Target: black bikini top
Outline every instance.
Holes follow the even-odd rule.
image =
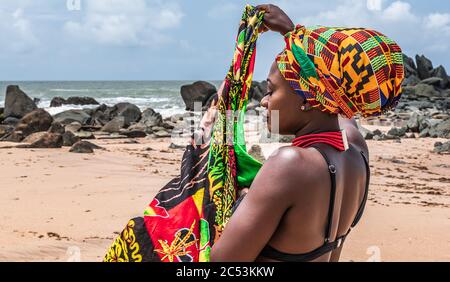
[[[350,228],[346,234],[335,239],[332,238],[333,216],[335,203],[336,189],[336,167],[329,160],[325,153],[317,146],[311,146],[318,150],[324,158],[326,160],[331,178],[331,192],[328,215],[328,222],[326,230],[326,237],[322,246],[310,252],[303,254],[290,254],[279,251],[268,245],[261,251],[260,256],[284,262],[305,262],[312,261],[340,247],[343,243],[350,232],[358,223],[362,216],[367,201],[370,178],[370,169],[368,160],[363,151],[360,152],[363,158],[366,168],[366,177],[367,177],[364,196],[355,218]],[[233,209],[233,213],[244,197],[243,196],[238,199]]]

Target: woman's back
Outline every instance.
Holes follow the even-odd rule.
[[[297,185],[293,184],[298,191],[295,196],[294,203],[283,216],[278,227],[270,240],[268,245],[281,252],[289,254],[303,254],[308,253],[320,247],[324,244],[329,217],[330,202],[332,182],[327,162],[318,150],[322,151],[327,157],[330,163],[336,167],[336,192],[334,201],[333,216],[331,232],[331,240],[345,235],[351,227],[364,200],[367,178],[366,164],[361,153],[368,155],[365,141],[354,126],[348,124],[344,126],[349,134],[349,149],[344,152],[340,152],[325,144],[317,144],[318,149],[312,148],[305,149],[294,147],[288,148],[301,155],[301,159],[309,164],[310,171],[306,171],[302,168],[298,170],[298,176],[312,178],[306,181],[311,185]],[[342,245],[338,248],[319,257],[314,261],[338,261]],[[258,261],[274,261],[260,255]]]

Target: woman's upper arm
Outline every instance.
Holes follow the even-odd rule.
[[[211,261],[254,261],[258,256],[263,248],[269,241],[276,229],[283,215],[286,211],[293,203],[292,190],[293,182],[297,181],[296,177],[293,173],[293,163],[298,164],[298,154],[281,149],[277,155],[269,159],[261,169],[251,186],[246,196],[227,224],[225,229],[219,240],[215,244],[212,249],[211,256]]]

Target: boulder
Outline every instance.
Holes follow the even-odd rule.
[[[9,117],[3,120],[3,124],[8,125],[15,126],[19,123],[20,119],[13,117]]]
[[[79,141],[73,145],[69,151],[69,152],[76,153],[93,153],[94,151],[94,149],[102,149],[102,148],[90,142],[86,141]]]
[[[65,125],[65,132],[70,131],[74,133],[79,131],[82,127],[82,125],[78,122],[74,121],[76,122],[73,122],[69,124]]]
[[[65,129],[63,125],[58,122],[53,122],[48,130],[48,132],[53,133],[63,134],[65,131]]]
[[[73,122],[77,122],[81,124],[82,125],[88,124],[91,118],[92,117],[83,110],[68,110],[63,112],[62,112],[55,115],[54,118],[55,121],[65,125],[69,124]]]
[[[63,146],[70,147],[74,144],[80,141],[81,139],[72,132],[70,131],[66,131],[63,135],[62,133],[63,142]]]
[[[155,112],[152,108],[147,108],[147,109],[143,111],[141,119],[138,123],[138,125],[142,126],[143,128],[150,129],[155,126],[159,126],[162,125],[163,122],[162,117],[159,113]]]
[[[450,119],[448,119],[444,121],[438,121],[438,123],[430,126],[428,127],[429,129],[429,135],[432,137],[445,138],[449,138],[450,140]]]
[[[130,103],[120,103],[118,104],[117,104],[112,108],[110,112],[112,118],[119,117],[123,117],[124,119],[124,127],[128,127],[133,123],[138,122],[141,118],[142,114],[140,109],[135,105]]]
[[[445,69],[445,68],[441,65],[433,70],[431,75],[434,77],[441,78],[442,80],[440,85],[438,86],[442,89],[446,89],[450,87],[450,79]]]
[[[35,132],[46,131],[48,130],[53,122],[53,118],[49,113],[42,109],[38,109],[29,113],[23,117],[15,127],[14,131],[20,131],[24,138]]]
[[[157,131],[153,133],[156,138],[163,138],[172,136],[166,131],[164,130],[160,130],[158,131]]]
[[[33,100],[16,85],[9,85],[6,90],[5,103],[4,114],[2,115],[6,118],[9,117],[22,118],[27,114],[37,109],[37,107]]]
[[[101,131],[111,133],[119,132],[120,130],[121,129],[125,127],[125,117],[122,116],[118,116],[106,124],[102,127]]]
[[[112,107],[109,107],[104,104],[103,104],[93,110],[93,112],[91,116],[91,125],[98,126],[103,126],[110,121],[111,121],[111,117]]]
[[[434,152],[440,154],[450,154],[450,141],[449,141],[445,143],[440,142],[436,142],[434,145]]]
[[[67,99],[65,99],[61,97],[55,97],[51,100],[50,107],[57,107],[68,104],[75,105],[99,105],[99,104],[94,98],[88,97],[70,97]]]
[[[13,126],[5,125],[0,125],[0,139],[9,134],[13,131],[14,127]]]
[[[258,82],[253,80],[249,91],[249,100],[253,99],[259,102],[260,102],[267,92],[267,81]]]
[[[146,132],[144,131],[136,130],[132,130],[130,131],[129,130],[121,132],[121,135],[124,135],[128,137],[129,138],[142,138],[147,136]]]
[[[203,108],[210,97],[218,92],[215,86],[207,82],[203,81],[197,81],[192,84],[188,85],[183,85],[180,90],[182,98],[186,106],[186,110],[190,111],[194,111],[194,103],[197,102],[201,103],[201,107]]]
[[[433,65],[431,61],[423,55],[422,56],[416,55],[417,70],[419,78],[422,80],[426,79],[430,77],[433,70]]]
[[[421,123],[425,117],[422,115],[420,115],[416,112],[414,112],[411,116],[409,120],[407,122],[406,126],[409,131],[418,133],[420,132],[419,129]]]
[[[431,85],[436,87],[440,87],[443,83],[443,79],[441,78],[435,77],[432,77],[425,79],[420,82],[420,83],[425,84]]]
[[[437,97],[441,94],[431,85],[420,83],[414,86],[407,86],[403,88],[403,94],[405,98],[414,100],[422,97],[425,98]]]
[[[387,133],[387,136],[398,137],[400,138],[405,136],[407,129],[406,127],[401,127],[403,128],[394,128],[390,129]]]
[[[75,133],[73,133],[81,139],[96,139],[93,133],[88,131],[80,131]]]
[[[359,131],[365,140],[372,140],[374,137],[375,136],[373,132],[361,126],[358,126]]]
[[[32,148],[61,148],[63,144],[63,140],[61,134],[46,132],[37,132],[39,133],[35,133],[32,135],[28,136],[25,140],[29,141],[27,143],[32,143],[29,145],[23,146],[21,147]]]

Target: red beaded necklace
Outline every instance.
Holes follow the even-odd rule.
[[[318,143],[324,143],[332,146],[340,151],[346,151],[348,148],[348,143],[346,134],[344,129],[343,131],[330,132],[326,132],[315,134],[304,135],[296,138],[293,140],[292,145],[297,147],[306,148]]]

